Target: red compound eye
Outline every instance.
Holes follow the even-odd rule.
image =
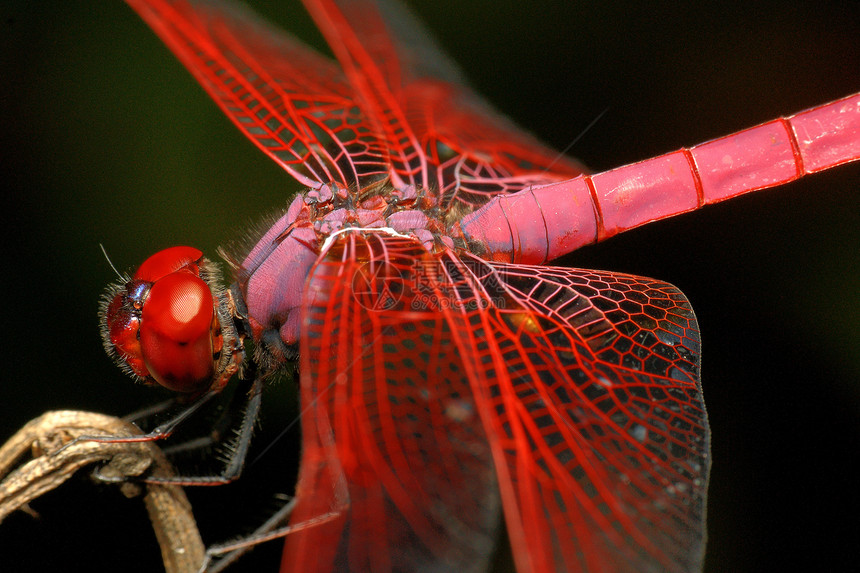
[[[209,286],[200,276],[200,267],[204,260],[200,251],[191,247],[173,247],[159,252],[149,258],[141,265],[131,281],[123,286],[116,287],[115,294],[103,311],[106,325],[105,335],[120,357],[136,375],[152,380],[169,389],[181,392],[193,392],[206,388],[211,382],[215,373],[213,353],[220,351],[221,338],[220,325],[215,313],[215,302]]]
[[[196,275],[199,276],[199,264],[203,254],[200,250],[192,247],[182,246],[176,246],[159,251],[144,261],[138,269],[133,278],[154,283],[164,276],[184,268]]]
[[[150,374],[159,384],[176,391],[189,392],[198,390],[211,382],[215,371],[213,357],[212,329],[214,320],[214,301],[209,287],[202,279],[188,271],[182,270],[164,276],[152,285],[149,295],[143,307],[141,319],[140,342],[144,362]]]
[[[139,293],[148,288],[145,284],[129,283],[126,290],[117,293],[111,300],[105,312],[105,320],[110,343],[118,354],[137,376],[145,378],[150,375],[143,361],[138,334],[140,326],[140,312],[135,307],[135,298],[134,293]]]

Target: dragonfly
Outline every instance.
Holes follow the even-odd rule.
[[[104,306],[106,345],[131,375],[176,391],[218,393],[245,360],[241,337],[253,337],[259,350],[253,359],[264,371],[300,356],[303,454],[283,566],[316,569],[412,569],[424,566],[487,568],[502,511],[519,570],[693,570],[702,558],[709,437],[699,378],[699,331],[691,307],[679,291],[667,283],[623,274],[535,266],[628,229],[856,159],[857,96],[727,138],[604,174],[583,177],[580,165],[559,157],[510,125],[467,89],[422,34],[396,5],[307,3],[341,65],[341,70],[234,7],[132,3],[234,122],[253,142],[307,188],[244,258],[232,259],[237,281],[222,291],[201,252],[187,247],[168,249],[147,260],[129,281],[111,287]],[[179,298],[188,302],[177,320],[171,311]]]

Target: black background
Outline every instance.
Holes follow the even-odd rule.
[[[153,251],[176,243],[194,244],[208,253],[263,214],[284,206],[298,185],[238,134],[149,30],[121,3],[53,1],[4,3],[2,10],[0,166],[12,199],[4,199],[5,256],[2,286],[4,336],[0,440],[44,410],[66,408],[125,414],[160,398],[128,382],[103,355],[97,329],[97,299],[112,275],[97,245],[103,243],[118,267],[135,266]],[[639,229],[569,256],[565,264],[643,274],[672,282],[688,294],[703,330],[703,381],[713,435],[707,571],[842,570],[856,567],[858,492],[855,469],[860,447],[860,230],[860,168],[854,165]],[[602,111],[608,112],[569,152],[597,171],[691,145],[860,90],[860,14],[849,2],[766,2],[728,12],[720,2],[599,3],[456,1],[428,0],[411,4],[481,93],[507,114],[557,148],[564,148]],[[37,572],[52,567],[144,571],[157,569],[160,559],[140,503],[80,479],[33,505],[41,519],[17,513],[0,526],[0,569]],[[238,485],[192,492],[196,511],[209,543],[246,531],[268,514],[275,493],[292,491],[289,451],[275,450],[250,467]],[[255,444],[266,446],[296,415],[288,397],[292,383],[283,380],[266,394],[267,408]],[[313,43],[320,39],[300,7],[254,1],[265,14]],[[278,559],[278,542],[243,561],[236,571]],[[294,432],[277,444],[286,447],[298,439]]]

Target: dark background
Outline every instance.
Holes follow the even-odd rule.
[[[46,409],[82,409],[122,415],[160,399],[148,389],[133,386],[102,354],[95,311],[102,288],[113,276],[97,245],[102,242],[119,268],[135,265],[156,250],[177,243],[195,244],[209,254],[263,214],[284,206],[298,185],[241,137],[131,10],[119,2],[54,2],[6,2],[1,9],[0,174],[10,192],[3,201],[5,240],[2,292],[5,346],[0,405],[0,440]],[[703,381],[713,435],[707,571],[843,570],[856,568],[859,501],[855,467],[860,449],[860,208],[860,168],[854,165],[643,228],[573,254],[564,263],[654,276],[677,284],[693,302],[703,333]],[[411,5],[475,84],[498,108],[557,148],[566,147],[600,112],[609,111],[570,151],[595,170],[602,170],[687,146],[860,90],[860,16],[850,2],[765,2],[730,13],[721,2],[599,3],[424,0]],[[0,569],[37,572],[52,567],[144,571],[157,569],[160,559],[139,501],[124,501],[113,489],[91,486],[85,477],[34,504],[40,520],[19,513],[0,525]],[[209,543],[246,531],[268,514],[274,494],[292,490],[289,452],[277,450],[251,466],[238,485],[192,492],[195,508]],[[256,445],[267,446],[296,414],[289,402],[290,381],[272,387]],[[300,7],[255,1],[263,13],[312,42],[320,39]],[[278,542],[238,566],[239,571],[278,557]],[[277,444],[285,447],[299,439],[294,432]]]

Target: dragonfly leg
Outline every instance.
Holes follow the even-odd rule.
[[[233,563],[242,555],[257,545],[266,542],[283,538],[293,533],[323,524],[343,516],[350,504],[349,493],[344,472],[337,455],[333,432],[329,424],[327,416],[322,416],[319,422],[323,447],[327,453],[326,471],[331,472],[333,486],[330,510],[319,515],[298,522],[285,525],[286,521],[291,515],[299,499],[295,497],[290,498],[288,502],[249,536],[229,542],[214,545],[207,548],[203,565],[199,572],[218,573]]]
[[[58,454],[71,447],[81,442],[120,443],[150,442],[167,438],[172,434],[176,427],[186,420],[220,391],[209,391],[201,396],[176,416],[148,433],[134,436],[103,436],[91,435],[79,436],[72,440],[57,451]],[[97,479],[108,482],[123,481],[101,476],[96,469],[94,474]],[[156,405],[155,409],[159,408],[163,405]]]
[[[243,415],[242,410],[246,408],[247,400],[243,397],[248,395],[251,390],[251,382],[246,379],[242,379],[234,394],[230,399],[227,407],[213,424],[208,434],[179,443],[162,448],[163,452],[169,456],[203,449],[223,442],[230,429],[234,427],[238,418]]]
[[[236,480],[241,474],[248,451],[254,427],[260,411],[264,378],[255,376],[246,393],[243,388],[239,388],[233,398],[228,413],[233,411],[235,402],[241,401],[242,397],[247,397],[240,425],[235,437],[231,442],[225,445],[226,462],[223,468],[217,475],[199,476],[181,476],[166,478],[144,478],[144,483],[153,483],[183,485],[194,485],[205,486],[226,484]],[[174,452],[181,450],[189,450],[204,446],[217,441],[224,435],[223,429],[216,429],[211,435],[178,445],[174,448]],[[221,420],[232,419],[231,415],[226,415]]]
[[[283,530],[284,525],[294,509],[297,502],[296,498],[290,498],[280,509],[248,536],[234,541],[215,545],[207,548],[201,570],[210,573],[216,573],[225,569],[257,545],[281,537],[277,535],[273,537],[269,534]]]
[[[328,522],[341,516],[346,506],[334,508],[329,512],[298,523],[284,525],[298,502],[298,498],[291,498],[287,503],[255,531],[246,537],[207,548],[203,565],[199,571],[209,573],[218,573],[232,564],[241,556],[259,544],[283,538],[290,534]]]
[[[206,392],[168,421],[164,422],[148,433],[135,436],[81,436],[74,441],[90,441],[108,443],[147,442],[165,439],[172,435],[177,427],[189,418],[211,399],[220,393],[220,389],[216,391],[212,390]],[[149,410],[155,410],[162,406],[159,404]]]
[[[235,414],[234,409],[230,408],[221,415],[209,435],[189,440],[179,444],[161,448],[164,453],[169,456],[174,454],[202,449],[214,444],[221,442],[225,430]],[[156,416],[168,411],[179,403],[178,398],[172,398],[149,406],[122,417],[122,420],[138,425]],[[166,437],[161,434],[155,434],[156,430],[149,434],[141,434],[140,437],[149,436],[156,440]],[[107,435],[104,439],[92,441],[111,442],[113,437]],[[236,400],[231,399],[230,404],[234,404]],[[172,423],[173,418],[169,418],[168,423]],[[164,424],[159,427],[164,430]],[[183,404],[183,408],[187,408],[187,405]]]
[[[257,376],[252,364],[249,377],[240,379],[238,388],[230,399],[227,410],[222,414],[209,435],[189,440],[165,449],[165,454],[174,454],[204,448],[214,443],[220,443],[237,414],[242,411],[241,424],[234,439],[225,446],[225,464],[222,470],[215,475],[197,476],[179,476],[167,478],[148,477],[141,480],[147,483],[155,483],[169,485],[219,485],[232,482],[240,476],[248,450],[255,423],[259,414],[264,376]],[[220,391],[209,391],[184,408],[177,414],[148,433],[135,436],[81,436],[68,444],[84,441],[107,443],[147,442],[164,439],[172,435],[173,431]],[[166,401],[136,413],[132,416],[149,416],[167,409],[172,401]],[[92,476],[101,481],[108,482],[122,481],[102,474],[97,467]]]

